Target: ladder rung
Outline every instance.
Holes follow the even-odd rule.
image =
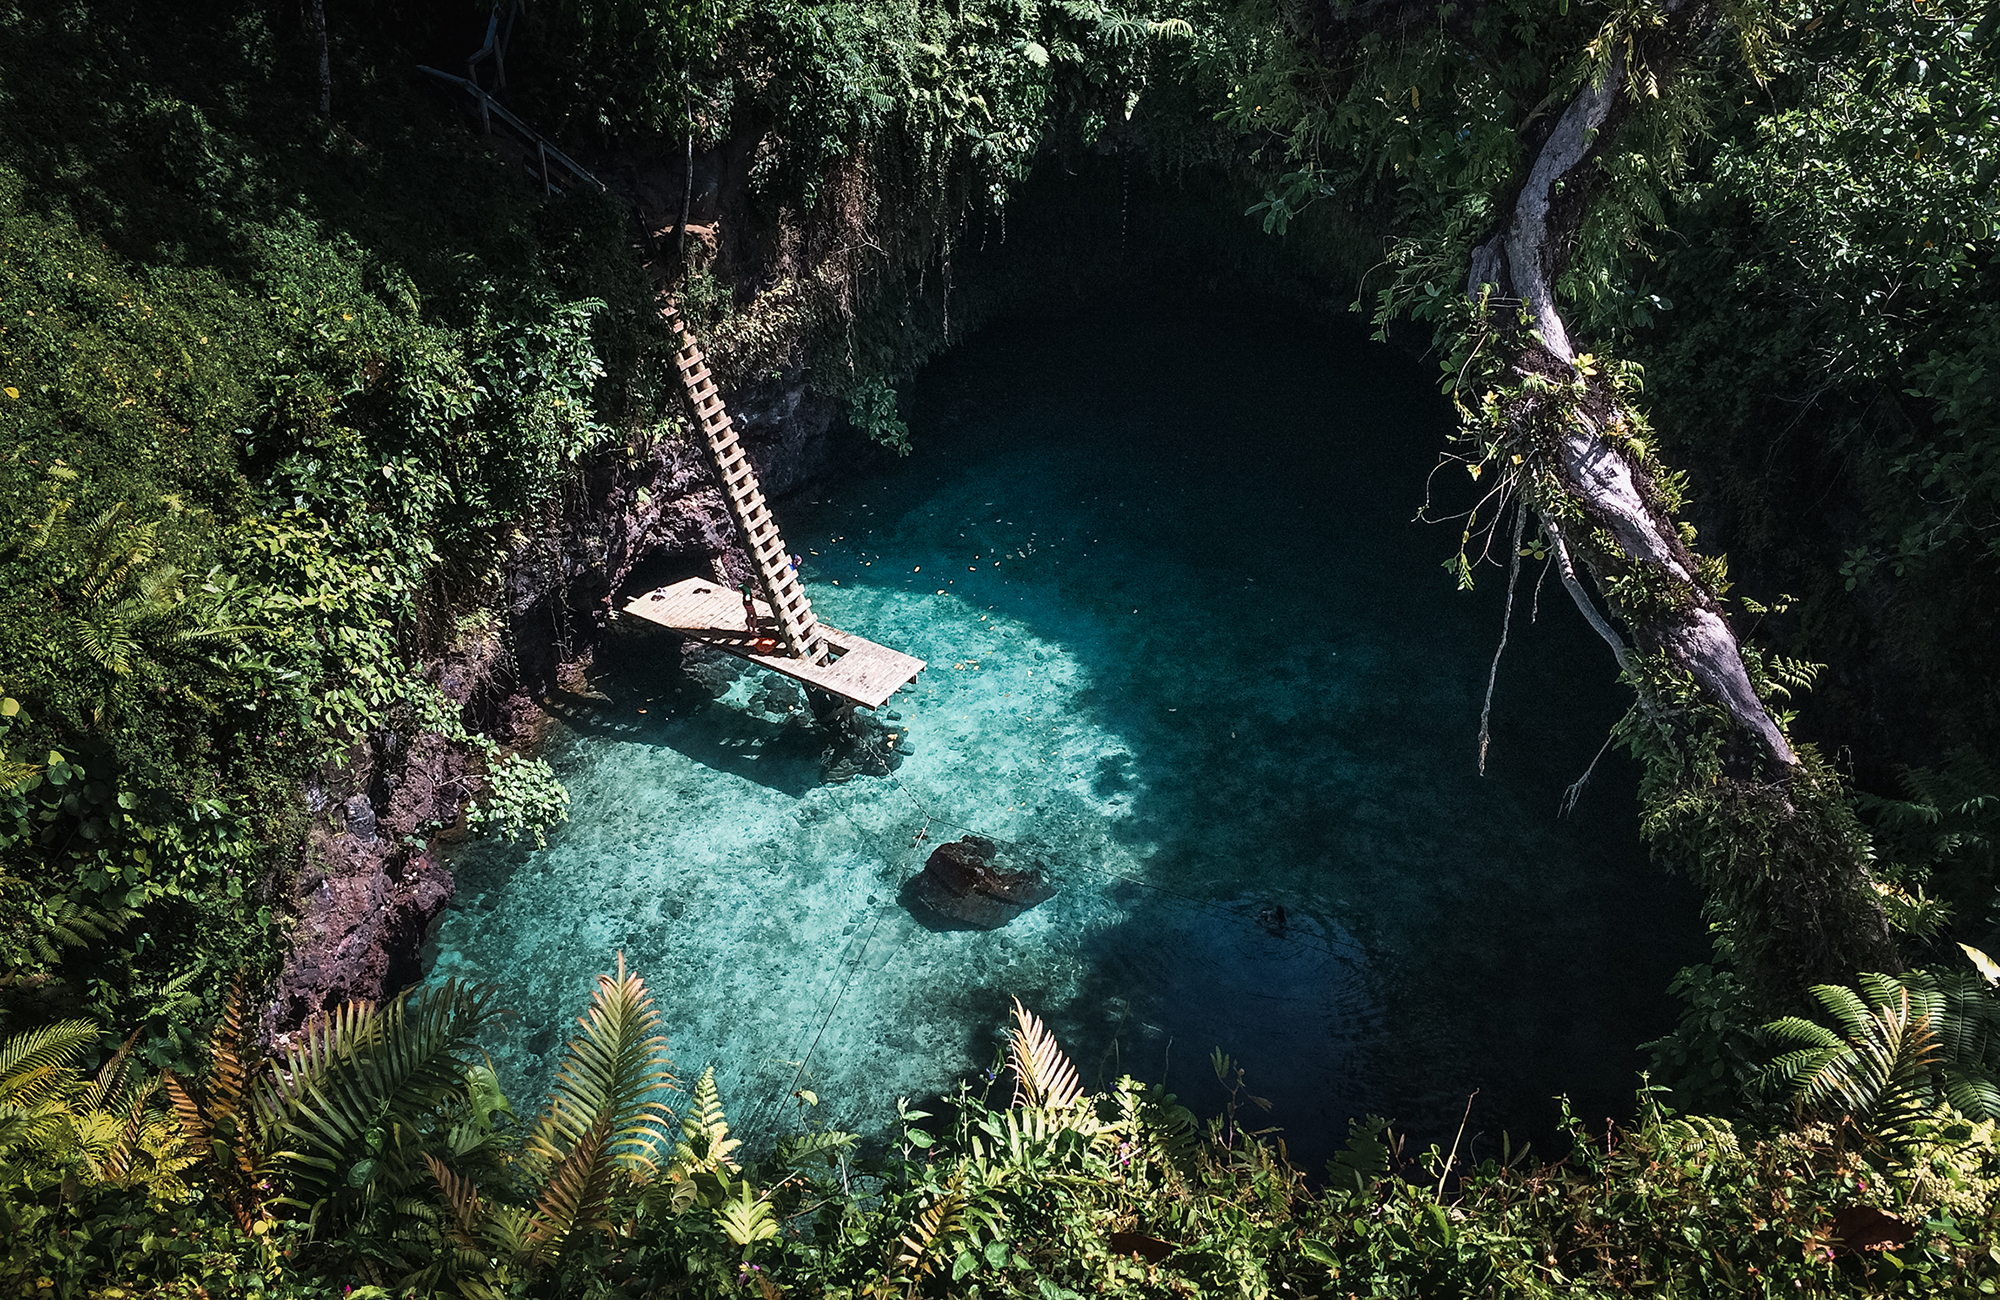
[[[662,313],[670,329],[681,337],[675,356],[683,382],[708,443],[712,465],[745,543],[758,567],[760,580],[790,653],[819,664],[828,655],[811,603],[795,570],[748,456],[701,350],[679,313],[669,310]]]

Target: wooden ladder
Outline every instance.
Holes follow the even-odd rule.
[[[778,631],[789,656],[816,664],[827,662],[826,642],[751,465],[705,363],[704,355],[676,309],[666,306],[661,315],[680,342],[674,357],[702,431],[710,462],[742,542],[752,558],[763,593],[778,622]]]

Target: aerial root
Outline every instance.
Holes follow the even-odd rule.
[[[1483,776],[1490,739],[1490,715],[1498,668],[1507,642],[1516,587],[1520,566],[1523,535],[1527,510],[1525,500],[1517,503],[1506,605],[1500,641],[1492,661],[1481,717],[1478,740],[1478,772]]]
[[[1615,738],[1617,726],[1622,724],[1625,719],[1621,719],[1621,723],[1614,725],[1600,749],[1583,775],[1566,789],[1559,803],[1559,817],[1566,816],[1572,812],[1599,762],[1610,748]],[[1628,710],[1626,718],[1630,718],[1632,710]]]

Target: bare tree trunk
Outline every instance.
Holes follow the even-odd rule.
[[[1554,288],[1566,270],[1601,171],[1598,160],[1632,110],[1622,59],[1613,58],[1600,81],[1584,86],[1561,114],[1497,232],[1473,252],[1468,291],[1477,302],[1487,285],[1509,313],[1524,310],[1532,328],[1511,328],[1496,309],[1491,318],[1512,381],[1538,376],[1560,386],[1561,402],[1545,387],[1529,384],[1503,398],[1503,414],[1529,464],[1523,483],[1564,570],[1565,588],[1631,677],[1635,659],[1571,573],[1572,556],[1609,596],[1625,578],[1672,597],[1610,602],[1643,653],[1663,653],[1729,719],[1723,782],[1697,794],[1698,813],[1670,810],[1653,819],[1652,834],[1675,841],[1711,890],[1743,919],[1737,948],[1747,976],[1767,1002],[1785,1002],[1808,982],[1850,979],[1857,968],[1898,969],[1894,944],[1868,876],[1866,840],[1834,778],[1796,753],[1752,683],[1737,637],[1669,512],[1651,472],[1624,440],[1605,435],[1627,416],[1607,376],[1583,372]],[[1656,75],[1705,34],[1713,19],[1709,7],[1680,0],[1666,7],[1673,16],[1646,53]],[[1672,724],[1641,680],[1641,713],[1658,727]]]
[[[308,10],[309,29],[316,46],[318,59],[318,110],[322,116],[330,116],[331,106],[331,85],[330,62],[324,0],[310,0]]]
[[[1696,571],[1693,556],[1657,501],[1648,471],[1597,429],[1578,419],[1561,432],[1557,445],[1560,474],[1573,497],[1617,544],[1610,554],[1582,546],[1580,555],[1602,588],[1615,569],[1641,564],[1656,569],[1690,591],[1688,601],[1639,630],[1642,638],[1667,651],[1758,745],[1765,760],[1780,773],[1796,769],[1799,760],[1749,680],[1739,644],[1715,596]],[[1622,68],[1614,61],[1600,84],[1585,86],[1567,108],[1540,152],[1505,227],[1474,253],[1470,289],[1489,283],[1526,306],[1541,340],[1515,363],[1520,372],[1575,374],[1575,353],[1552,286],[1565,268],[1595,177],[1597,148],[1612,133],[1605,128],[1621,92]],[[1544,524],[1552,536],[1559,533],[1543,504]]]
[[[684,92],[684,114],[688,121],[685,160],[683,199],[676,235],[677,241],[676,257],[684,267],[688,223],[691,213],[691,201],[694,176],[694,127],[691,111],[691,100]]]

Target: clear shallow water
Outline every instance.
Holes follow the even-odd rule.
[[[516,1013],[495,1054],[521,1106],[542,1096],[572,1020],[619,948],[655,990],[683,1078],[712,1063],[738,1126],[768,1138],[797,1123],[796,1087],[819,1094],[818,1121],[882,1132],[897,1096],[923,1097],[991,1065],[1012,995],[1045,1014],[1091,1081],[1127,1072],[1166,1082],[1204,1114],[1224,1100],[1205,1058],[1216,1045],[1240,1060],[1297,1154],[1317,1167],[1355,1115],[1376,1111],[1445,1141],[1475,1087],[1474,1130],[1546,1133],[1562,1091],[1587,1115],[1624,1113],[1640,1060],[1632,1048],[1671,1023],[1664,983],[1704,947],[1692,894],[1648,865],[1635,838],[1632,771],[1609,755],[1575,815],[1558,820],[1556,805],[1626,706],[1608,657],[1553,583],[1533,624],[1525,570],[1484,779],[1474,769],[1480,695],[1498,629],[1505,572],[1465,596],[1440,569],[1454,530],[1410,522],[1447,420],[1422,368],[1281,305],[1142,301],[990,329],[926,372],[907,406],[916,452],[779,505],[823,619],[929,660],[920,682],[890,703],[914,750],[893,777],[821,783],[821,739],[750,669],[716,702],[682,676],[670,640],[629,627],[601,657],[595,697],[569,700],[552,757],[573,794],[573,819],[540,851],[476,844],[457,857],[459,892],[432,945],[431,971],[499,982]],[[972,830],[1044,862],[1061,892],[1000,931],[931,930],[897,900],[933,846]],[[1258,923],[1270,906],[1286,909],[1282,935]]]

